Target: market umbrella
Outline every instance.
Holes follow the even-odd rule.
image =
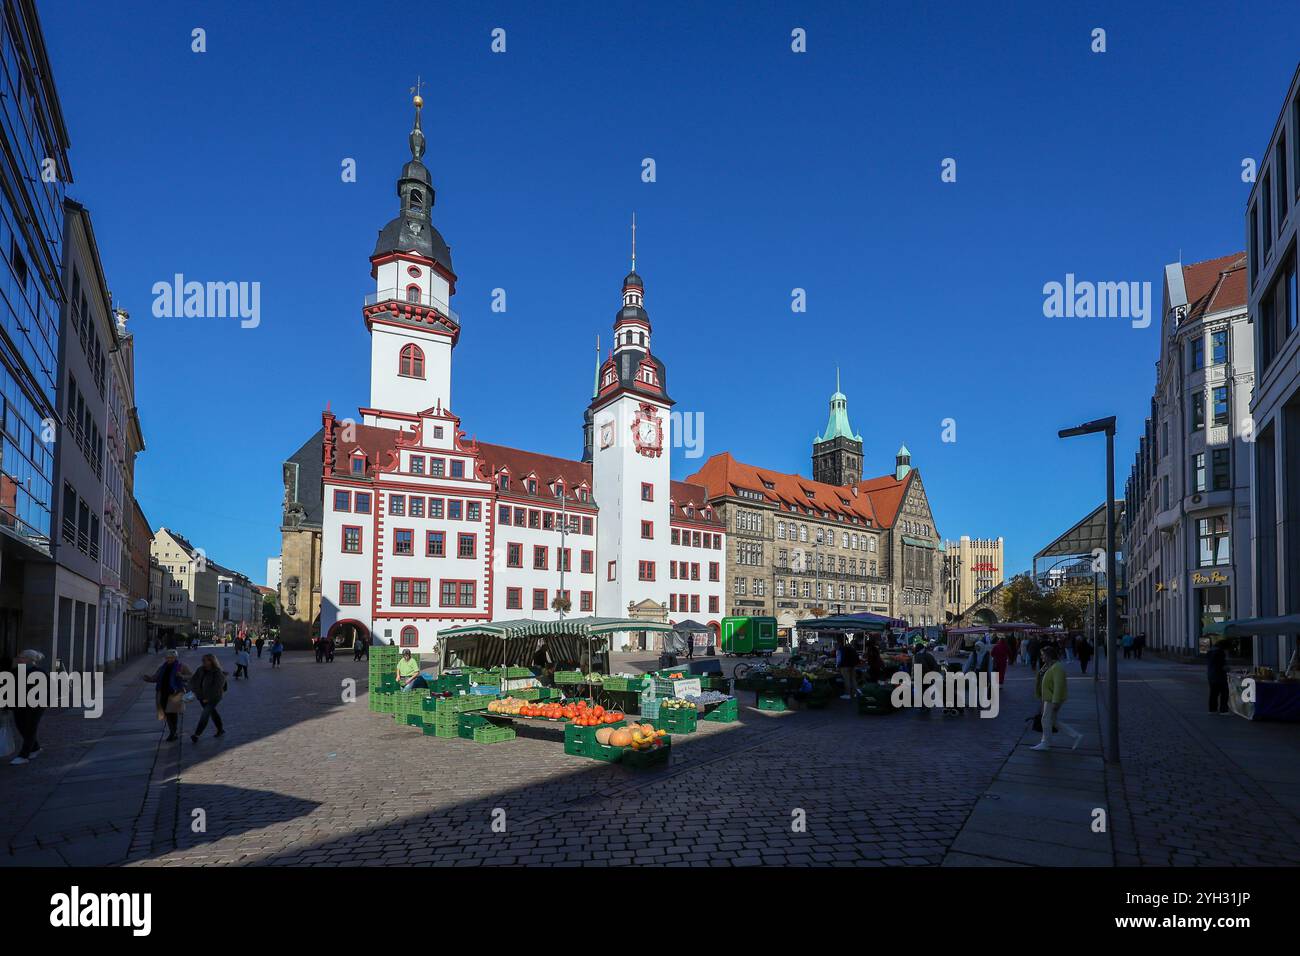
[[[1239,637],[1285,635],[1300,633],[1300,613],[1282,616],[1250,618],[1211,623],[1204,628],[1204,633],[1231,637]]]

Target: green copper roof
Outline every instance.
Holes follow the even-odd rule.
[[[861,436],[854,433],[848,419],[847,410],[847,398],[839,389],[839,373],[837,369],[837,387],[830,400],[830,413],[826,430],[823,434],[815,438],[816,443],[825,442],[838,437],[846,438],[854,441],[861,442]]]
[[[902,444],[897,454],[899,458],[900,457],[906,457],[910,459],[910,452],[907,448],[905,444]]]

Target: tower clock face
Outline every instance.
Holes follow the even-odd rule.
[[[635,449],[638,453],[647,457],[658,457],[662,452],[662,421],[653,405],[643,404],[637,411],[632,424],[632,432]]]

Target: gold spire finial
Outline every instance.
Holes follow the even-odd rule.
[[[417,81],[416,85],[409,89],[413,97],[413,103],[417,110],[421,109],[424,102],[421,94],[422,86],[422,78],[417,74]]]

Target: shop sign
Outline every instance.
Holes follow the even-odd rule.
[[[1229,578],[1222,571],[1215,570],[1208,573],[1197,571],[1192,573],[1192,581],[1193,585],[1219,585],[1228,584]]]

